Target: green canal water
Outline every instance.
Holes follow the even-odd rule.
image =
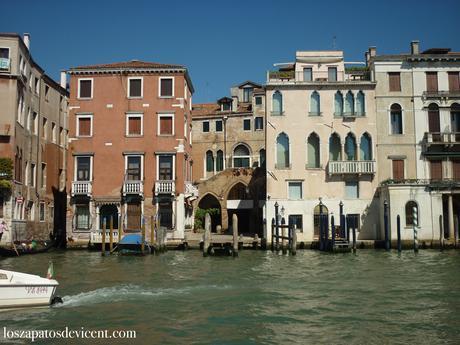
[[[102,256],[96,252],[76,251],[58,252],[0,260],[1,268],[45,275],[49,259],[53,260],[57,278],[60,283],[58,294],[63,297],[64,303],[56,307],[31,310],[4,311],[0,313],[0,333],[5,326],[9,329],[59,330],[63,328],[101,330],[136,330],[138,339],[119,341],[88,341],[80,343],[179,344],[448,344],[460,343],[460,251],[423,250],[416,254],[408,251],[399,256],[396,252],[362,250],[355,254],[330,254],[313,251],[298,251],[297,256],[283,256],[261,251],[242,251],[239,258],[219,257],[203,258],[199,251],[171,251],[159,256],[132,257]],[[57,340],[37,343],[70,343]]]

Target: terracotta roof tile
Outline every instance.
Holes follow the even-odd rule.
[[[70,69],[84,70],[99,69],[112,69],[135,68],[186,68],[181,65],[165,64],[153,62],[148,62],[136,60],[131,60],[131,61],[111,63],[105,64],[101,64],[82,66],[74,67]]]
[[[252,103],[240,103],[236,112],[230,111],[221,111],[220,105],[215,103],[203,103],[199,104],[193,104],[192,111],[192,117],[204,117],[212,115],[222,115],[227,114],[229,115],[239,113],[246,113],[252,111]]]

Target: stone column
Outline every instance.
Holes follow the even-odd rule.
[[[449,231],[449,240],[453,241],[454,239],[454,223],[453,204],[453,198],[451,193],[449,196],[448,194],[448,213]]]

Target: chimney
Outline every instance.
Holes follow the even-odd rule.
[[[238,96],[232,96],[232,101],[233,99],[232,106],[232,111],[235,111],[233,112],[237,111],[238,107]]]
[[[368,64],[370,59],[370,55],[368,51],[366,51],[365,54],[365,58],[366,64]]]
[[[60,86],[65,89],[66,89],[67,84],[66,71],[61,71],[60,78]]]
[[[370,48],[369,46],[369,53],[370,57],[375,57],[376,55],[376,48],[375,46],[371,46]]]
[[[28,33],[24,33],[23,35],[23,39],[24,43],[28,50],[30,50],[30,34]]]
[[[415,40],[411,41],[411,54],[414,55],[420,54],[419,46],[419,42],[418,40]]]

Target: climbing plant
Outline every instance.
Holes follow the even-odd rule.
[[[211,208],[205,209],[197,208],[195,212],[195,220],[194,225],[195,229],[203,229],[204,227],[205,217],[206,213],[209,213],[210,215],[211,216],[220,214],[220,209],[216,208]]]
[[[12,187],[11,181],[12,177],[13,169],[13,164],[11,159],[9,158],[0,157],[0,191],[10,191]]]

